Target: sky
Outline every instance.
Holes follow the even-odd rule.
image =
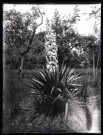
[[[79,11],[80,17],[80,21],[75,25],[76,29],[79,33],[79,34],[88,35],[93,34],[95,35],[93,28],[93,27],[95,23],[95,21],[98,25],[98,30],[100,27],[101,17],[99,20],[94,17],[93,17],[88,20],[86,20],[90,17],[88,15],[95,7],[96,6],[97,8],[101,8],[101,4],[78,4],[78,8],[81,10]],[[37,29],[37,33],[38,32],[41,30],[45,30],[45,25],[47,17],[49,19],[51,19],[53,16],[53,14],[56,8],[62,16],[66,15],[68,17],[69,13],[72,17],[74,10],[74,6],[75,8],[76,4],[58,4],[60,5],[56,4],[44,4],[42,5],[38,5],[39,6],[41,11],[45,12],[44,20],[42,25]],[[29,13],[32,6],[36,6],[37,5],[30,4],[15,4],[15,7],[14,4],[4,4],[3,6],[3,10],[9,11],[9,10],[14,8],[18,11],[22,12],[23,13],[27,12],[28,11]],[[39,19],[38,22],[40,21]],[[85,13],[87,14],[84,14]]]

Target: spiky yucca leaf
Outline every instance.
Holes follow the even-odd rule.
[[[80,90],[74,88],[82,86],[81,85],[76,83],[77,80],[80,79],[81,76],[79,76],[80,74],[75,75],[74,69],[70,69],[70,67],[65,66],[67,65],[62,65],[61,67],[57,67],[55,71],[50,72],[46,69],[41,70],[39,69],[38,71],[38,69],[34,71],[33,78],[30,78],[30,79],[32,86],[29,87],[34,88],[34,92],[35,90],[39,91],[42,96],[43,100],[41,103],[41,107],[43,107],[46,113],[47,112],[51,112],[51,114],[52,116],[54,112],[53,111],[54,106],[56,106],[58,101],[64,102],[70,98],[70,99],[73,98],[79,94],[80,94]],[[73,92],[70,91],[71,87],[74,89]],[[57,110],[54,111],[57,111],[59,110],[57,106]],[[61,103],[59,107],[62,106]],[[46,98],[43,97],[47,96],[46,97]]]

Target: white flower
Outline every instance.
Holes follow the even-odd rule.
[[[47,64],[47,69],[49,69],[50,73],[52,70],[56,70],[54,69],[56,68],[58,63],[57,56],[57,52],[58,48],[56,44],[56,37],[54,33],[53,32],[53,31],[49,25],[48,25],[46,34],[45,37],[46,35],[45,42],[45,47],[47,54],[46,58]]]

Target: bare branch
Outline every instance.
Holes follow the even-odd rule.
[[[37,6],[38,10],[41,16],[41,23],[36,26],[36,28],[42,24],[43,22],[43,16],[38,6],[37,4]]]

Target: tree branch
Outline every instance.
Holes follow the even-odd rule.
[[[41,20],[40,24],[37,25],[36,28],[40,26],[43,22],[43,16],[38,6],[37,7],[39,12],[41,16]]]

